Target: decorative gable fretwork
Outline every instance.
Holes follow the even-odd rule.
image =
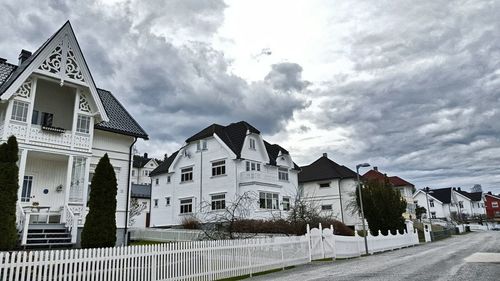
[[[60,84],[63,85],[65,80],[83,82],[85,82],[83,75],[79,66],[73,50],[70,45],[66,35],[57,45],[47,58],[44,60],[38,68],[38,70],[44,72],[48,72],[48,74],[57,75],[61,80]]]
[[[18,89],[15,94],[17,96],[24,98],[30,98],[31,94],[32,82],[33,82],[31,78],[28,78]]]
[[[91,108],[89,103],[87,99],[83,93],[80,93],[79,98],[79,110],[83,112],[91,113]]]

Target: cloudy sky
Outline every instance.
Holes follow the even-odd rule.
[[[202,1],[188,0],[166,1],[44,1],[2,0],[0,55],[13,63],[22,48],[34,51],[67,20],[71,22],[98,87],[111,90],[149,133],[151,141],[139,143],[138,150],[157,156],[174,152],[191,135],[212,123],[226,124],[241,120],[254,124],[268,140],[286,147],[299,165],[306,165],[327,152],[330,158],[351,168],[361,162],[368,162],[390,175],[398,175],[422,187],[470,186],[481,183],[484,190],[500,191],[500,40],[499,1],[406,0],[398,1],[269,1]]]

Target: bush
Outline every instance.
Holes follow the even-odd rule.
[[[331,224],[334,229],[334,234],[345,236],[353,236],[354,234],[353,230],[341,222],[333,219],[323,218],[319,220],[309,222],[291,222],[283,219],[269,220],[258,220],[244,219],[235,221],[233,227],[234,232],[243,233],[256,233],[254,234],[263,233],[279,234],[294,235],[304,235],[307,230],[307,224],[309,224],[311,228],[316,227],[321,223],[324,228],[328,228]]]
[[[181,223],[183,229],[200,229],[200,224],[199,220],[194,217],[190,216],[186,217],[184,217]]]
[[[11,136],[6,143],[0,145],[0,225],[0,251],[12,250],[16,247],[18,239],[18,235],[16,227],[16,205],[19,186],[18,179],[18,168],[17,164],[18,156],[18,145],[15,137]]]
[[[116,243],[116,210],[117,182],[115,173],[113,167],[110,162],[107,153],[100,160],[96,167],[94,176],[91,183],[91,187],[89,203],[89,209],[81,236],[81,247],[86,248],[113,247]]]

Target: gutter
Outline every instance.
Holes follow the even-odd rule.
[[[126,199],[125,216],[125,221],[124,236],[123,235],[124,242],[125,247],[128,243],[127,239],[128,235],[128,225],[129,207],[130,201],[129,203],[130,198],[131,182],[132,159],[133,147],[137,141],[137,137],[135,137],[133,142],[130,146],[129,151],[129,157],[128,164],[129,168],[127,178],[127,195]]]

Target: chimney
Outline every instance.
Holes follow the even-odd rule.
[[[454,187],[451,189],[456,190],[456,188]]]
[[[323,157],[327,158],[328,156],[328,154],[327,153],[323,153]]]
[[[144,158],[148,158],[148,153],[144,153]]]
[[[492,192],[490,191],[487,193],[490,195],[492,195]]]
[[[20,54],[19,55],[18,60],[19,58],[19,60],[18,64],[20,65],[29,58],[32,54],[31,52],[26,50],[22,49]]]
[[[374,165],[373,170],[378,172],[378,168],[379,167],[375,166]]]
[[[457,190],[460,191],[461,191],[461,187],[458,187]]]
[[[166,152],[164,155],[164,160],[165,162],[168,158],[168,154]]]

